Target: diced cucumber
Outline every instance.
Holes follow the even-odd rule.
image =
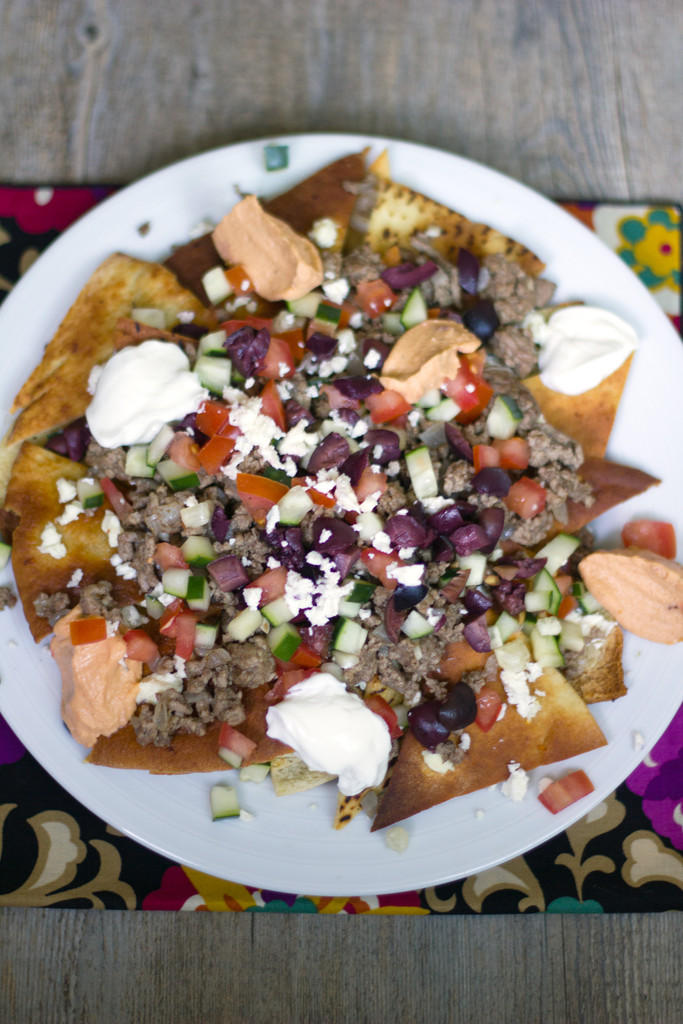
[[[438,404],[432,407],[427,409],[425,415],[428,420],[436,422],[447,422],[453,419],[460,411],[460,407],[449,397],[442,397]]]
[[[270,602],[262,607],[261,612],[263,615],[272,626],[277,626],[290,621],[295,618],[295,614],[291,609],[284,596]]]
[[[431,458],[430,452],[427,446],[422,446],[404,455],[415,494],[418,500],[438,496],[438,485]]]
[[[410,639],[417,640],[432,634],[435,628],[429,623],[427,619],[414,609],[413,609],[402,624],[401,629]]]
[[[242,756],[227,747],[218,747],[218,754],[225,762],[229,764],[231,768],[238,769],[240,768],[243,760]]]
[[[265,169],[269,172],[287,168],[289,163],[289,145],[268,144],[264,146],[264,163]]]
[[[199,611],[206,611],[209,607],[211,599],[211,591],[206,578],[201,576],[190,576],[187,587],[186,600],[188,605],[192,610]]]
[[[266,621],[257,609],[247,608],[236,615],[229,623],[226,630],[232,639],[239,641],[244,641],[254,634]]]
[[[359,514],[356,521],[355,526],[358,530],[359,538],[367,543],[371,542],[377,533],[383,531],[384,527],[384,522],[381,517],[374,512],[368,511]]]
[[[220,266],[215,266],[202,275],[201,282],[205,292],[210,302],[214,305],[218,305],[224,301],[232,292],[231,286],[226,276],[224,267]]]
[[[537,620],[537,616],[534,614],[526,611],[524,621],[522,627],[522,631],[524,632],[525,636],[529,637],[532,629],[535,627]]]
[[[164,571],[162,578],[163,591],[176,597],[185,598],[188,591],[188,584],[191,577],[191,572],[189,568],[169,568]]]
[[[525,642],[520,636],[507,642],[501,647],[494,651],[496,659],[501,669],[513,672],[519,672],[524,670],[530,659],[530,656],[528,648]]]
[[[139,323],[154,329],[165,330],[166,326],[166,319],[163,310],[156,308],[133,308],[131,311],[131,319]]]
[[[266,466],[261,470],[260,475],[267,477],[267,478],[283,484],[288,487],[290,486],[292,479],[284,470],[281,470],[271,466]]]
[[[383,330],[390,334],[398,336],[404,333],[405,329],[401,321],[401,313],[397,312],[389,312],[382,314],[381,318]]]
[[[532,628],[530,635],[530,640],[532,645],[533,657],[536,662],[544,668],[558,668],[563,666],[565,662],[559,647],[557,637],[550,635],[541,635],[536,628]]]
[[[204,567],[216,559],[216,553],[213,545],[207,536],[191,536],[182,544],[181,549],[184,557],[189,566],[196,567]]]
[[[357,616],[362,606],[360,602],[355,602],[348,600],[342,600],[339,605],[339,614],[347,618],[353,619]]]
[[[201,622],[196,624],[194,641],[195,647],[203,651],[207,651],[213,648],[216,642],[218,631],[218,624],[206,623]]]
[[[318,305],[315,315],[315,319],[322,324],[335,327],[338,325],[341,315],[341,307],[336,306],[323,299]]]
[[[345,652],[339,650],[335,650],[332,655],[333,661],[341,670],[348,670],[356,666],[359,661],[358,655]]]
[[[193,369],[202,385],[214,394],[222,395],[224,388],[230,385],[232,369],[231,361],[225,356],[201,355],[196,359]]]
[[[496,621],[495,625],[502,642],[505,643],[515,632],[519,631],[520,627],[518,620],[504,610]]]
[[[553,615],[557,614],[562,597],[562,595],[554,579],[547,569],[544,568],[534,577],[532,591],[538,593],[549,592],[550,596],[549,602],[547,608],[537,607],[530,606],[527,610],[532,611],[537,611],[546,610]],[[525,599],[525,608],[526,606],[526,597]]]
[[[321,291],[313,291],[297,299],[288,300],[286,304],[289,312],[295,315],[311,319],[315,317],[320,302],[325,300],[325,297]]]
[[[423,322],[428,319],[428,312],[425,300],[420,290],[419,286],[416,286],[409,296],[401,313],[400,320],[401,324],[406,330]]]
[[[77,495],[84,509],[97,508],[103,503],[104,497],[103,491],[99,482],[89,478],[81,478],[76,483]]]
[[[147,458],[148,464],[155,468],[165,453],[174,436],[174,431],[170,425],[165,424],[148,446],[147,453]]]
[[[358,602],[362,604],[369,602],[372,598],[378,584],[373,582],[362,580],[352,580],[353,584],[353,588],[348,596],[348,600],[352,602]],[[351,582],[348,578],[344,583]]]
[[[458,568],[461,570],[469,570],[469,574],[466,585],[469,587],[476,587],[483,583],[486,573],[486,556],[480,553],[476,552],[468,556],[460,556],[458,559]]]
[[[549,612],[553,597],[551,590],[540,590],[538,591],[528,591],[524,598],[525,610],[532,613],[545,612]]]
[[[552,577],[561,568],[577,548],[580,543],[579,539],[571,535],[564,533],[560,533],[552,539],[537,552],[535,557],[546,557],[546,562],[545,569]]]
[[[225,357],[226,353],[224,345],[227,335],[223,329],[218,331],[210,332],[204,335],[200,340],[198,346],[197,353],[198,357],[203,355]]]
[[[572,587],[572,594],[577,600],[581,609],[584,614],[591,614],[600,610],[601,606],[593,596],[586,588],[582,582],[575,582]]]
[[[147,614],[152,618],[156,620],[161,618],[165,609],[164,605],[155,597],[148,595],[145,598],[145,602]]]
[[[357,655],[366,642],[368,631],[351,619],[340,616],[334,629],[331,645],[334,651],[339,651],[346,654]]]
[[[442,392],[437,388],[432,388],[427,391],[415,404],[421,408],[428,409],[437,406],[444,396]]]
[[[170,458],[157,464],[157,470],[168,485],[175,491],[186,489],[192,489],[199,486],[199,479],[197,474],[193,471],[181,466]]]
[[[11,545],[4,542],[0,541],[0,569],[4,568],[7,564],[9,560],[11,553]]]
[[[293,487],[278,501],[279,515],[279,521],[285,525],[296,526],[303,520],[306,515],[314,506],[314,502],[306,490],[302,487],[297,485]]]
[[[565,650],[574,651],[581,651],[585,645],[585,641],[582,632],[580,623],[564,619],[562,621],[559,639],[560,648]]]
[[[275,657],[282,661],[287,662],[291,659],[302,642],[302,639],[297,629],[290,622],[286,622],[270,630],[267,637],[268,646]]]
[[[262,783],[267,777],[270,771],[270,765],[266,763],[259,763],[246,766],[240,768],[239,775],[240,782],[247,782]]]
[[[210,524],[215,506],[214,502],[210,500],[206,500],[193,505],[183,507],[180,512],[180,517],[184,526],[188,529],[195,528],[200,528]]]
[[[212,820],[219,820],[227,818],[239,817],[240,809],[235,787],[223,783],[219,783],[211,787],[210,794],[210,800],[212,816]]]
[[[504,440],[513,437],[522,418],[522,413],[516,401],[510,395],[497,395],[494,401],[486,422],[487,429],[492,438]]]
[[[132,445],[127,451],[125,465],[125,472],[128,477],[137,477],[150,478],[154,476],[154,468],[149,465],[147,459],[148,445]]]

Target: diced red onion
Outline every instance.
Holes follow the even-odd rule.
[[[204,335],[208,333],[207,328],[195,323],[180,323],[173,327],[173,333],[196,341],[201,339]]]
[[[300,629],[300,631],[303,641],[315,654],[324,659],[328,656],[331,639],[335,624],[333,619],[323,625],[309,625]]]
[[[323,554],[337,554],[345,551],[355,543],[357,536],[351,525],[340,519],[336,519],[320,515],[313,523],[312,532],[314,549]]]
[[[451,731],[463,729],[475,721],[477,714],[477,704],[473,689],[465,682],[458,682],[449,692],[445,699],[438,705],[437,716],[439,721]]]
[[[397,611],[406,611],[414,607],[427,596],[428,588],[425,584],[421,584],[413,586],[401,586],[397,587],[392,596],[393,603]]]
[[[440,593],[447,602],[452,603],[459,599],[462,592],[465,588],[469,577],[469,570],[464,570],[456,574],[445,586],[441,588]]]
[[[468,556],[477,551],[481,550],[488,542],[487,536],[483,528],[477,524],[469,523],[457,529],[450,535],[450,539],[458,556]]]
[[[323,469],[337,467],[346,460],[349,454],[349,447],[348,440],[336,432],[332,432],[326,436],[320,444],[315,448],[310,457],[307,468],[309,473],[314,474]]]
[[[472,295],[476,294],[478,290],[479,270],[479,262],[475,256],[468,250],[464,248],[460,248],[456,260],[459,282],[461,289],[467,293]]]
[[[454,423],[447,422],[445,425],[445,433],[446,439],[452,452],[472,465],[473,462],[473,452],[472,447],[458,427]]]
[[[463,315],[463,324],[483,342],[488,342],[500,324],[499,320],[492,302],[487,299],[480,301]]]
[[[365,338],[362,343],[363,361],[370,351],[374,351],[378,353],[379,358],[374,366],[368,366],[374,371],[379,371],[383,365],[390,352],[390,348],[387,344],[376,338]]]
[[[493,594],[496,600],[501,607],[510,614],[515,616],[525,609],[525,603],[526,585],[521,581],[514,581],[502,580],[500,584],[494,588]]]
[[[270,345],[270,333],[265,327],[257,331],[252,327],[247,325],[231,333],[224,342],[224,346],[234,368],[245,378],[249,378],[257,374],[262,365]]]
[[[249,583],[249,577],[239,557],[235,555],[225,555],[207,565],[207,571],[218,587],[225,592],[231,592]]]
[[[321,332],[315,332],[305,341],[305,346],[315,357],[324,359],[330,357],[335,350],[338,342],[335,338]]]
[[[482,588],[476,587],[471,587],[466,590],[464,601],[465,606],[470,613],[477,615],[484,613],[493,607],[493,600],[489,593]]]
[[[502,533],[505,521],[505,513],[503,509],[498,507],[482,509],[478,517],[478,523],[484,530],[488,539],[488,544],[481,550],[485,553],[490,553],[495,547]]]
[[[362,441],[367,442],[371,456],[371,462],[383,465],[399,459],[401,453],[399,436],[393,430],[377,428],[366,431]]]
[[[353,453],[346,458],[340,466],[340,472],[349,477],[352,486],[356,486],[361,478],[363,472],[369,467],[370,459],[370,454],[369,449],[363,448]]]
[[[361,551],[360,547],[353,547],[345,551],[334,554],[330,556],[332,561],[342,580],[346,579],[353,567],[360,557]]]
[[[491,650],[491,645],[485,613],[478,617],[467,622],[464,627],[463,633],[466,640],[475,651],[480,652],[487,652]]]
[[[394,595],[385,604],[384,617],[384,624],[387,635],[392,643],[398,643],[401,638],[401,627],[407,615],[407,609],[401,609],[397,608]]]
[[[511,484],[510,478],[506,471],[498,467],[489,467],[481,468],[472,478],[471,485],[478,493],[492,495],[496,497],[503,497],[508,494]]]
[[[306,567],[305,552],[301,529],[297,527],[277,527],[264,536],[273,549],[276,557],[285,567],[299,571]]]
[[[334,386],[344,397],[363,401],[371,395],[381,393],[384,389],[377,377],[355,376],[335,379]]]
[[[219,543],[225,541],[230,529],[230,520],[227,515],[224,508],[220,505],[216,505],[213,510],[211,522],[211,529],[215,538]]]
[[[447,726],[440,722],[438,716],[439,702],[432,700],[418,705],[408,710],[408,720],[410,728],[415,737],[421,745],[433,751],[439,743],[443,742],[447,739],[451,731]]]
[[[438,268],[434,261],[428,260],[421,264],[417,265],[408,262],[395,266],[386,268],[380,276],[392,289],[399,290],[405,288],[412,288],[433,276]]]
[[[387,520],[384,528],[390,539],[393,548],[398,549],[402,548],[425,547],[427,543],[427,530],[424,524],[418,521],[409,513],[404,515],[396,515]]]
[[[461,512],[457,505],[452,505],[446,506],[429,517],[429,524],[438,534],[450,536],[458,527],[464,525],[465,521]]]
[[[285,415],[288,429],[292,429],[296,424],[303,420],[310,424],[316,423],[315,418],[311,412],[294,399],[288,399],[284,404]]]

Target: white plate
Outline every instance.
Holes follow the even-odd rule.
[[[400,856],[386,848],[382,834],[369,834],[368,820],[362,813],[340,834],[331,829],[336,790],[332,785],[278,801],[268,783],[241,785],[241,804],[256,815],[253,821],[210,822],[208,791],[215,779],[235,773],[164,778],[82,764],[85,751],[70,738],[59,717],[59,675],[45,647],[35,647],[19,608],[0,616],[0,709],[20,738],[51,775],[85,805],[121,831],[174,860],[218,876],[255,886],[314,895],[354,895],[387,893],[431,885],[476,873],[531,849],[562,830],[607,796],[635,767],[644,754],[634,746],[634,731],[641,732],[649,749],[665,728],[682,698],[680,673],[673,670],[680,648],[656,646],[629,635],[624,649],[629,694],[614,704],[591,709],[610,742],[607,747],[564,763],[561,770],[584,767],[595,784],[595,794],[553,817],[537,802],[535,781],[548,769],[533,772],[529,795],[520,805],[503,799],[498,789],[483,791],[426,811],[405,823],[411,837],[408,851]],[[679,529],[683,520],[683,478],[679,448],[683,434],[683,352],[680,340],[660,309],[629,269],[590,232],[548,200],[496,172],[466,160],[417,145],[358,136],[309,135],[270,140],[289,144],[289,169],[269,174],[263,169],[263,140],[226,147],[176,164],[121,191],[81,219],[46,251],[10,295],[0,311],[4,371],[0,383],[0,404],[8,427],[10,403],[89,274],[115,249],[144,258],[161,258],[205,216],[217,220],[236,199],[235,187],[265,195],[276,195],[332,160],[370,144],[374,156],[388,144],[394,178],[495,227],[525,243],[548,263],[547,276],[559,284],[558,299],[577,297],[612,309],[633,324],[641,339],[610,445],[610,457],[653,472],[665,483],[603,518],[598,534],[615,542],[621,522],[638,515],[673,520]],[[152,226],[144,238],[136,229],[146,221]]]

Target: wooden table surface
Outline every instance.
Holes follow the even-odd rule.
[[[324,130],[381,134],[436,145],[495,167],[554,197],[682,200],[680,99],[683,94],[683,4],[675,0],[280,0],[0,0],[0,180],[7,182],[124,182],[192,153],[231,141],[297,131]],[[298,1022],[471,1021],[558,1024],[573,1022],[672,1022],[681,1020],[680,917],[676,915],[343,918],[236,914],[185,914],[6,909],[0,915],[0,1020],[35,1024],[63,1022]]]

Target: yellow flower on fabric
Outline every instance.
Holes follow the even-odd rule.
[[[662,207],[649,210],[645,216],[626,216],[618,222],[618,233],[624,244],[617,251],[622,260],[630,266],[646,286],[652,290],[667,287],[678,290],[680,286],[680,227],[674,211]]]

